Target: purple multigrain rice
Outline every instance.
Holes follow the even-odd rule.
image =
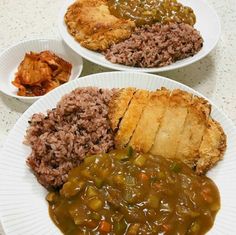
[[[199,32],[191,26],[187,24],[183,23],[170,23],[165,25],[157,23],[150,26],[147,25],[136,29],[132,34],[130,38],[122,42],[115,44],[104,53],[106,58],[113,63],[123,64],[128,66],[141,67],[145,67],[149,68],[154,67],[160,67],[168,65],[174,62],[194,55],[202,48],[203,44],[203,40]]]
[[[108,103],[112,97],[113,91],[104,89],[92,88],[78,88],[62,98],[55,109],[48,110],[46,115],[40,113],[34,114],[29,122],[30,125],[27,130],[25,139],[25,143],[31,145],[32,151],[26,162],[33,171],[41,184],[47,188],[56,188],[61,187],[63,183],[67,180],[69,170],[79,165],[87,154],[94,154],[108,151],[113,148],[114,143],[112,131],[107,117],[108,113]]]

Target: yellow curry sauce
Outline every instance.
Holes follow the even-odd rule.
[[[181,162],[176,160],[170,160],[160,157],[135,153],[131,148],[127,150],[115,150],[110,153],[87,157],[81,165],[70,171],[68,180],[64,185],[60,192],[52,192],[48,194],[49,208],[51,218],[64,234],[70,235],[91,234],[114,234],[121,235],[156,234],[171,235],[175,234],[184,235],[198,235],[205,234],[213,225],[215,216],[220,207],[220,198],[218,190],[214,182],[205,176],[197,176],[188,166]]]
[[[108,0],[109,8],[112,14],[119,18],[131,19],[139,26],[145,24],[151,24],[157,22],[164,23],[171,22],[175,22],[179,23],[181,22],[189,24],[193,26],[196,22],[196,18],[193,10],[189,7],[184,6],[176,0]]]

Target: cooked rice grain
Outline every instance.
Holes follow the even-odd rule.
[[[194,55],[201,49],[203,44],[203,40],[199,32],[191,26],[187,24],[183,23],[172,23],[164,25],[158,23],[150,26],[147,25],[136,29],[129,39],[114,45],[109,49],[105,52],[105,57],[113,63],[123,64],[128,66],[141,67],[145,67],[149,68],[154,67],[160,67],[168,65],[177,61]]]
[[[94,88],[78,88],[62,98],[55,109],[48,110],[46,115],[40,113],[34,114],[29,122],[30,126],[28,127],[25,142],[31,146],[32,151],[27,160],[27,164],[31,167],[37,178],[40,183],[47,188],[56,188],[61,187],[63,183],[67,180],[69,170],[77,166],[84,158],[86,154],[94,154],[102,152],[106,152],[114,147],[113,137],[109,122],[107,117],[108,113],[108,102],[110,101],[113,92],[110,90]]]

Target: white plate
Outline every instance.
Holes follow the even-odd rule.
[[[53,52],[57,55],[61,57],[72,64],[72,68],[71,75],[69,79],[70,81],[80,76],[83,67],[83,63],[82,58],[67,46],[62,40],[52,39],[30,39],[32,40],[22,41],[6,49],[0,56],[0,91],[8,95],[19,99],[25,102],[31,103],[35,101],[40,98],[40,96],[34,97],[28,97],[18,96],[17,93],[18,89],[11,83],[14,80],[17,69],[21,61],[24,59],[25,53],[29,53],[31,51],[36,52],[40,52],[45,50],[49,50]]]
[[[201,59],[207,55],[216,45],[219,39],[221,30],[219,18],[213,8],[209,6],[206,0],[178,0],[185,5],[189,6],[193,9],[196,15],[197,21],[195,25],[195,29],[199,30],[204,40],[203,48],[195,55],[191,57],[178,61],[177,62],[167,66],[159,68],[139,68],[128,66],[121,65],[112,63],[105,59],[105,58],[101,53],[97,53],[93,51],[87,49],[83,47],[68,33],[66,25],[64,21],[64,16],[67,10],[68,6],[72,4],[76,0],[66,0],[65,6],[64,4],[59,15],[58,24],[60,33],[63,39],[72,49],[83,57],[92,62],[98,64],[102,66],[116,70],[129,70],[143,72],[159,72],[171,70],[183,67],[193,63]]]
[[[53,108],[63,95],[78,87],[95,86],[103,88],[126,87],[130,86],[152,90],[163,86],[171,89],[178,88],[188,91],[201,96],[201,94],[186,86],[163,77],[154,75],[130,72],[112,72],[90,75],[73,81],[63,85],[43,97],[31,106],[21,117],[11,131],[6,141],[0,156],[0,210],[3,226],[7,235],[23,235],[40,234],[55,235],[60,233],[49,217],[48,212],[48,206],[45,199],[46,191],[38,182],[26,165],[25,161],[31,150],[21,142],[23,141],[29,118],[35,113],[40,112],[46,112],[47,109]],[[236,133],[236,128],[228,118],[213,104],[212,111],[213,118],[220,122],[228,138],[227,142],[228,146],[223,160],[209,172],[208,176],[212,178],[219,188],[221,197],[221,208],[216,218],[215,225],[209,233],[209,235],[236,235],[236,206],[235,202],[236,194]]]

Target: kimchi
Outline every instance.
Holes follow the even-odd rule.
[[[40,96],[45,94],[55,88],[68,81],[71,74],[72,66],[70,63],[64,60],[50,51],[43,51],[39,53],[30,52],[25,54],[24,60],[20,63],[14,81],[11,83],[18,88],[17,95],[22,96]]]

